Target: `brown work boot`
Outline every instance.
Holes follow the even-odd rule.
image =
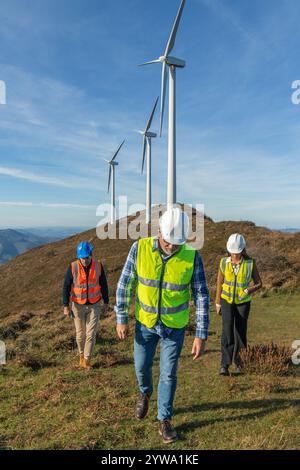
[[[76,366],[76,368],[84,368],[84,355],[82,355],[80,354],[79,358],[79,362]]]
[[[177,440],[178,440],[178,436],[175,430],[172,425],[170,420],[167,419],[160,422],[159,434],[162,436],[164,444],[165,443],[171,443]]]
[[[82,368],[84,367],[84,355],[82,355],[84,354],[80,355],[79,363],[79,367]]]
[[[149,405],[149,396],[146,394],[140,393],[140,394],[136,402],[135,415],[136,418],[141,420],[147,416]]]
[[[83,368],[87,370],[90,370],[92,368],[91,364],[90,359],[85,359],[84,357],[83,362]]]

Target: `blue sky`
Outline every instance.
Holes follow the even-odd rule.
[[[120,153],[117,174],[117,194],[128,195],[129,203],[144,203],[145,176],[141,177],[141,136],[134,131],[144,127],[156,97],[160,92],[161,67],[157,64],[140,68],[136,65],[162,55],[180,0],[25,0],[1,0],[0,48],[0,79],[6,82],[8,103],[0,106],[0,227],[65,226],[96,226],[96,205],[110,201],[106,191],[108,170],[103,158],[109,158],[124,137],[127,141]],[[188,66],[177,73],[177,170],[178,200],[189,203],[203,203],[207,214],[215,220],[251,220],[260,225],[271,227],[300,227],[300,107],[292,104],[292,81],[300,79],[299,32],[300,2],[296,0],[187,0],[173,54],[186,60]],[[165,118],[164,137],[153,142],[153,203],[165,202],[166,194],[167,127]],[[158,112],[153,123],[153,131],[158,129]]]

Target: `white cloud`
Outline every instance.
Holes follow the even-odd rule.
[[[0,206],[7,207],[13,206],[20,207],[38,207],[60,209],[72,208],[76,209],[87,209],[96,210],[96,205],[79,204],[67,203],[42,203],[44,202],[39,203],[18,201],[0,201]]]

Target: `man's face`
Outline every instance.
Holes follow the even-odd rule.
[[[92,259],[91,255],[89,256],[84,258],[80,258],[80,260],[81,264],[85,267],[89,266],[89,265],[91,262],[91,257]]]
[[[179,250],[180,246],[181,245],[177,245],[171,244],[164,240],[160,231],[159,232],[159,243],[162,250],[168,255],[170,255],[174,253]]]

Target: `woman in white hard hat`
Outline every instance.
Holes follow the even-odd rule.
[[[229,375],[229,368],[232,363],[235,363],[237,373],[241,372],[241,365],[239,357],[240,350],[247,347],[247,324],[252,296],[252,294],[262,287],[262,282],[255,261],[248,256],[246,252],[246,243],[245,239],[242,235],[235,233],[230,236],[227,243],[227,251],[229,256],[221,258],[218,274],[216,298],[216,312],[222,316],[221,362],[220,375]]]

